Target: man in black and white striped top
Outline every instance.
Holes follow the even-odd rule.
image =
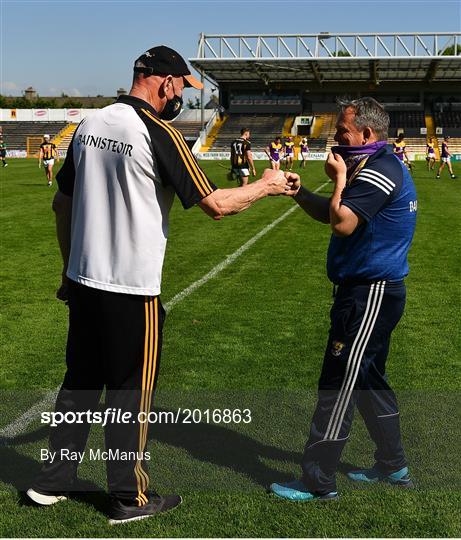
[[[163,497],[149,491],[149,478],[146,465],[149,457],[146,447],[148,424],[139,419],[150,411],[153,393],[157,381],[165,313],[160,300],[161,275],[168,233],[168,216],[175,193],[185,208],[198,206],[215,220],[243,211],[256,201],[268,195],[295,194],[298,188],[281,172],[267,170],[259,180],[247,186],[231,189],[217,189],[200,167],[181,134],[167,122],[180,113],[184,86],[202,88],[202,84],[192,76],[183,58],[174,50],[161,46],[146,51],[135,63],[133,85],[129,95],[85,118],[76,130],[64,164],[57,177],[59,189],[54,202],[58,237],[64,261],[63,283],[57,296],[69,302],[70,320],[67,349],[67,372],[56,403],[56,411],[74,413],[97,409],[103,388],[106,388],[106,407],[129,413],[134,420],[127,423],[114,422],[105,425],[106,449],[116,458],[106,461],[109,491],[111,495],[110,523],[120,523],[150,516],[176,507],[182,500],[177,494]],[[51,431],[50,449],[58,453],[57,457],[46,461],[38,478],[28,494],[38,504],[46,505],[58,502],[76,487],[77,461],[68,460],[66,451],[84,452],[90,426],[89,422],[59,425]]]

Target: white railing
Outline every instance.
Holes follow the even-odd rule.
[[[201,148],[205,143],[208,135],[216,122],[218,118],[218,111],[214,110],[209,120],[206,125],[204,130],[200,131],[200,133],[192,148],[192,152],[195,156],[199,152]]]
[[[336,58],[345,57],[361,59],[368,58],[435,58],[442,57],[461,58],[461,32],[415,33],[333,33],[323,32],[318,34],[252,34],[200,35],[197,56],[190,61],[209,60],[261,60],[321,58]]]

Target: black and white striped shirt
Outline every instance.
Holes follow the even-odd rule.
[[[65,194],[73,197],[70,259],[67,274],[69,278],[89,287],[121,293],[154,296],[160,294],[162,269],[168,233],[168,215],[176,192],[184,208],[190,208],[216,189],[201,169],[179,131],[160,119],[154,108],[142,100],[131,96],[121,96],[117,102],[94,113],[83,120],[75,132],[64,164],[57,176],[59,188]]]

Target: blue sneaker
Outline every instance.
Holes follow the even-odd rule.
[[[307,487],[299,480],[289,482],[280,484],[274,483],[270,485],[270,491],[281,498],[293,501],[305,501],[335,499],[339,496],[337,492],[333,492],[323,495],[318,495],[308,491]]]
[[[371,468],[351,471],[346,474],[351,481],[369,483],[386,482],[401,487],[414,487],[409,475],[408,467],[404,467],[397,471],[390,474],[381,473],[375,466]]]

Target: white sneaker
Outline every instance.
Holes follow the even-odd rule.
[[[48,187],[51,187],[52,186],[52,182],[50,181],[48,181]]]
[[[47,506],[55,504],[59,502],[67,500],[67,497],[64,495],[46,495],[38,492],[32,488],[27,490],[27,494],[31,500],[38,504],[43,506]]]

